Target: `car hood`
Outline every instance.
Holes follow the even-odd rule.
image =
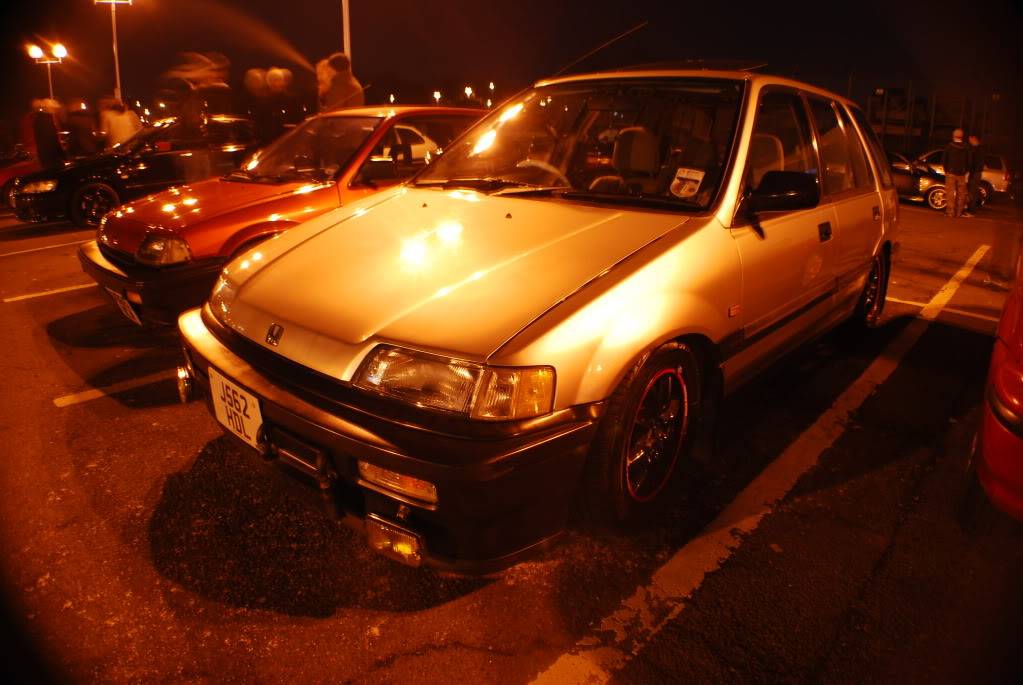
[[[153,231],[179,233],[189,240],[198,231],[210,230],[231,232],[258,220],[269,220],[274,213],[274,205],[283,199],[321,187],[303,183],[271,184],[226,181],[218,177],[176,187],[143,198],[124,205],[109,218],[104,229],[106,244],[128,252],[135,252],[146,234]],[[230,215],[237,215],[237,221],[233,221]]]
[[[218,317],[238,332],[264,345],[268,327],[276,323],[284,327],[277,352],[334,377],[349,380],[362,356],[380,340],[482,361],[537,317],[640,248],[684,223],[687,218],[674,213],[576,204],[555,200],[488,196],[470,191],[417,190],[404,188],[384,198],[357,203],[354,210],[338,210],[302,226],[261,247],[258,253],[230,263],[226,282],[210,300]]]

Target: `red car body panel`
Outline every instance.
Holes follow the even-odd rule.
[[[982,419],[977,442],[977,470],[980,481],[993,503],[1008,514],[1023,521],[1023,255],[1018,261],[1015,284],[1005,303],[989,368]]]

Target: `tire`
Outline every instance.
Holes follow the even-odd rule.
[[[993,188],[987,182],[982,182],[978,187],[978,197],[979,205],[983,206],[990,202],[993,196]]]
[[[945,210],[947,203],[945,188],[940,186],[936,186],[928,190],[925,198],[928,205],[933,209],[941,211]]]
[[[868,329],[877,327],[883,314],[885,303],[890,271],[889,259],[886,251],[882,248],[873,258],[871,268],[852,319],[852,323],[857,327],[863,329]]]
[[[120,204],[120,200],[116,191],[112,186],[101,182],[90,182],[75,190],[70,201],[69,216],[75,225],[81,227],[93,227],[98,225],[103,215]]]
[[[683,343],[673,343],[660,348],[631,370],[610,397],[587,462],[583,496],[583,515],[592,522],[599,524],[620,524],[653,510],[668,488],[680,458],[691,453],[700,421],[704,383],[703,370],[695,350]]]
[[[0,206],[10,209],[14,209],[14,197],[15,185],[13,179],[3,185],[2,189],[0,189]]]

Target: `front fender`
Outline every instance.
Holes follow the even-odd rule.
[[[297,225],[299,222],[289,221],[267,221],[250,225],[236,232],[228,238],[220,249],[220,253],[227,256],[233,256],[245,245],[255,240],[268,238],[285,231]]]

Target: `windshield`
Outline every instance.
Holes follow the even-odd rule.
[[[369,116],[329,116],[309,119],[271,144],[255,153],[236,171],[228,176],[232,179],[238,179],[277,182],[293,180],[312,180],[319,181],[332,179],[380,124],[384,118]]]
[[[608,80],[559,84],[533,89],[484,120],[416,179],[416,186],[470,187],[503,194],[524,194],[547,192],[569,198],[707,209],[716,194],[733,139],[741,102],[743,82],[693,78]]]
[[[145,146],[156,143],[157,141],[167,139],[171,132],[173,126],[177,121],[172,118],[157,121],[151,126],[145,127],[139,130],[132,136],[126,140],[114,146],[112,150],[116,152],[126,152],[133,153],[142,150]]]

